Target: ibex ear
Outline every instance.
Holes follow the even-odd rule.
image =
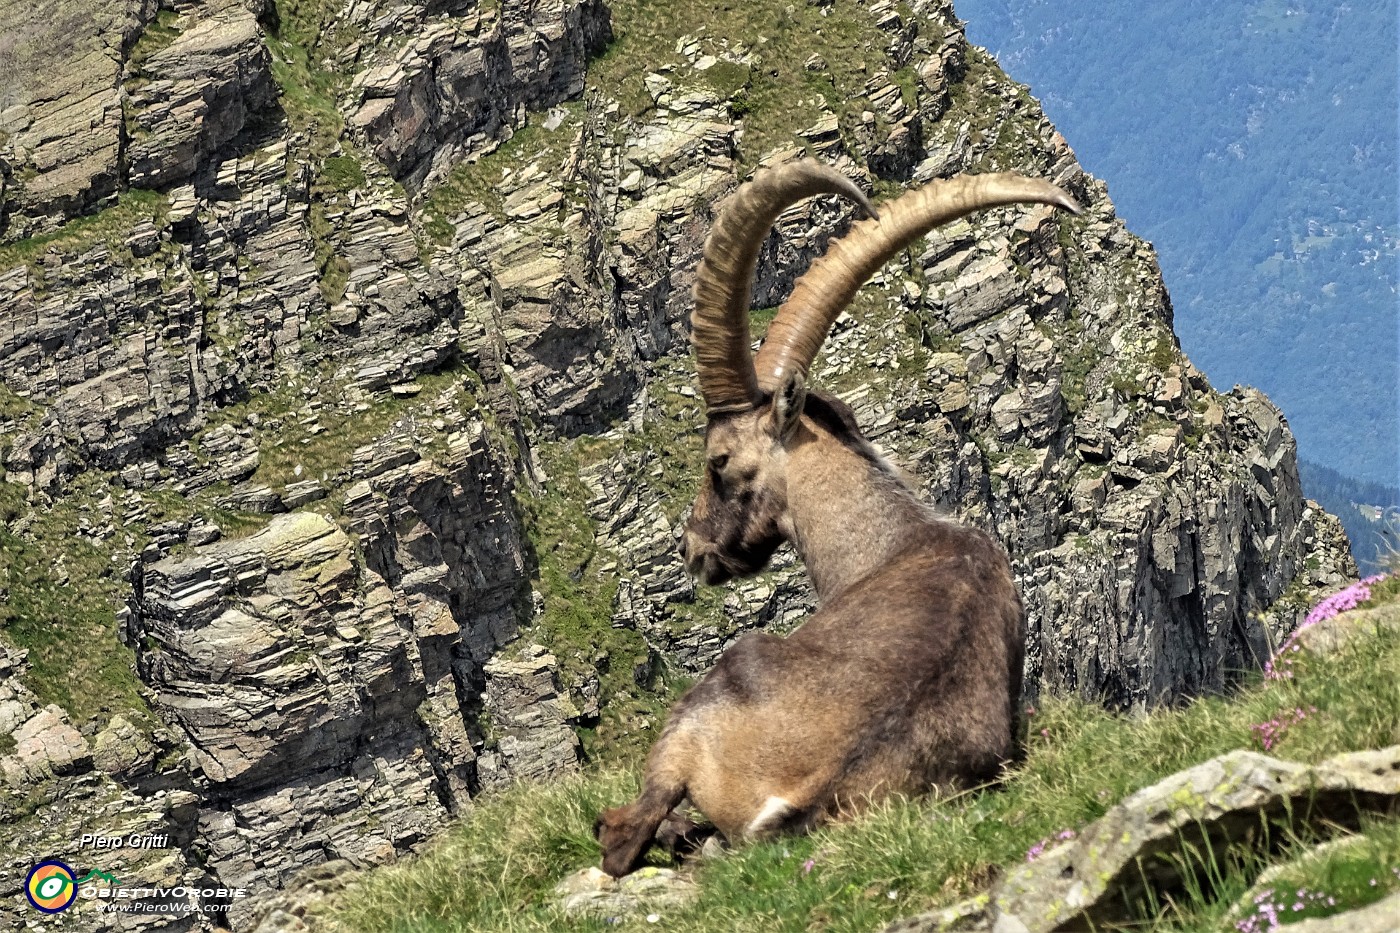
[[[796,428],[804,408],[806,396],[805,380],[800,371],[792,371],[785,376],[773,399],[772,408],[772,422],[775,435],[782,441],[786,442]]]

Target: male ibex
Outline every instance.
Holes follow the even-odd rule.
[[[934,513],[861,434],[849,406],[825,394],[805,391],[805,375],[834,320],[878,267],[928,230],[983,207],[1036,201],[1079,212],[1074,200],[1050,183],[1005,174],[966,176],[930,183],[884,206],[879,219],[860,189],[835,170],[809,160],[762,173],[728,200],[709,236],[697,277],[692,325],[699,382],[707,410],[705,476],[680,546],[689,571],[709,585],[760,571],[783,540],[792,542],[812,578],[821,608],[786,639],[757,633],[741,637],[675,706],[646,763],[643,792],[635,803],[605,811],[596,825],[607,873],[619,877],[635,868],[665,817],[686,797],[730,840],[811,827],[876,797],[976,785],[994,778],[1015,748],[1024,646],[1024,613],[1006,554],[989,535]],[[870,214],[813,264],[780,309],[755,360],[749,351],[748,304],[758,249],[779,214],[791,204],[816,193],[846,194]]]

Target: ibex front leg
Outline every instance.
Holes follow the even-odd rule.
[[[654,842],[658,830],[671,812],[685,797],[686,790],[681,767],[683,759],[675,736],[663,735],[649,756],[641,795],[633,803],[603,811],[595,825],[595,833],[603,852],[603,871],[614,877],[620,877],[633,871]]]

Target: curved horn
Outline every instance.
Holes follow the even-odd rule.
[[[847,235],[832,244],[797,282],[789,299],[783,303],[769,329],[755,363],[757,382],[763,392],[774,392],[793,368],[805,376],[837,315],[851,302],[859,288],[888,260],[931,229],[980,209],[1020,202],[1036,202],[1057,206],[1076,214],[1082,209],[1065,191],[1045,181],[1005,172],[933,181],[882,206],[880,219],[860,221]]]
[[[857,203],[869,217],[877,216],[869,200],[853,182],[834,168],[813,160],[803,160],[761,172],[735,192],[723,206],[705,244],[694,287],[694,308],[691,318],[693,344],[701,393],[709,413],[741,410],[751,408],[759,394],[751,357],[748,312],[758,250],[779,215],[794,203],[810,196],[825,193],[844,195]]]

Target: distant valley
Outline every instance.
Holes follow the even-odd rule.
[[[1400,469],[1397,309],[1396,4],[1387,0],[1358,0],[1337,4],[1308,0],[1264,0],[1239,5],[1187,0],[1150,4],[1077,4],[1054,0],[959,0],[970,40],[989,47],[1014,79],[1027,83],[1090,171],[1105,179],[1130,228],[1156,245],[1176,314],[1176,328],[1188,356],[1222,389],[1237,383],[1259,386],[1283,409],[1298,439],[1301,457],[1336,471],[1345,479],[1396,487]],[[1305,470],[1305,489],[1317,498],[1322,470]]]

